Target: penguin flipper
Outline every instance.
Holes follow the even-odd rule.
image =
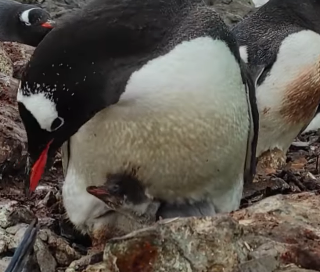
[[[22,272],[28,259],[35,242],[37,235],[37,233],[38,229],[36,225],[37,223],[37,219],[34,219],[26,230],[23,238],[16,250],[5,272]]]
[[[66,176],[67,172],[67,170],[70,158],[70,143],[71,139],[70,139],[64,143],[61,148],[61,156],[63,172],[64,177]]]
[[[245,162],[244,175],[244,184],[250,184],[253,180],[256,170],[257,161],[256,156],[256,151],[258,139],[259,127],[259,114],[256,99],[256,88],[260,77],[265,70],[265,66],[261,65],[257,66],[253,69],[249,70],[247,66],[243,62],[243,70],[246,75],[243,75],[245,86],[246,84],[247,101],[248,105],[250,122],[249,133],[248,137],[246,158]]]

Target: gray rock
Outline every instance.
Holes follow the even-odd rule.
[[[210,271],[239,272],[308,272],[317,271],[320,266],[320,212],[318,208],[320,204],[320,199],[318,195],[311,193],[303,193],[292,195],[280,195],[268,198],[248,208],[228,214],[224,214],[209,218],[189,218],[161,221],[155,225],[112,240],[107,243],[104,253],[104,262],[89,266],[83,271],[90,272],[141,271],[156,272],[160,271],[173,272],[184,271],[197,272]],[[77,271],[76,261],[67,271]]]
[[[252,1],[250,0],[205,0],[205,1],[208,5],[213,7],[220,15],[224,21],[228,26],[230,26],[234,25],[244,18],[247,15],[254,10],[254,5]]]
[[[56,271],[57,263],[56,261],[50,252],[47,245],[39,239],[37,237],[37,239],[34,246],[35,253],[38,265],[39,265],[40,269],[41,272],[54,272]]]
[[[80,258],[82,256],[74,249],[62,238],[53,233],[49,230],[45,229],[47,230],[41,230],[39,234],[39,235],[43,241],[46,241],[50,248],[54,249],[53,252],[54,252],[54,256],[57,262],[60,266],[65,266],[69,265],[72,261]]]
[[[12,235],[12,239],[11,239],[9,244],[8,245],[8,249],[13,252],[15,248],[17,248],[20,243],[22,240],[26,230],[28,227],[28,225],[23,223],[21,223],[6,229],[7,234],[11,234]]]
[[[0,203],[0,227],[2,228],[6,228],[13,224],[9,221],[9,215],[13,212],[14,212],[16,207],[18,203],[15,201],[5,200],[1,200]]]
[[[6,271],[5,270],[9,264],[11,259],[11,257],[2,257],[4,258],[0,258],[0,272]]]

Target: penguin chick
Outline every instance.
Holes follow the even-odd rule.
[[[264,66],[264,70],[257,81],[256,95],[260,118],[259,138],[256,155],[259,159],[258,169],[272,171],[286,164],[286,152],[296,136],[305,129],[314,116],[320,101],[320,16],[320,0],[270,0],[256,11],[237,24],[232,30],[233,34],[237,37],[240,48],[241,57],[247,63],[251,70],[255,70],[257,66]]]
[[[55,26],[55,22],[51,18],[48,12],[36,6],[32,5],[22,4],[18,2],[10,0],[0,0],[0,41],[6,41],[17,42],[25,44],[32,46],[37,46],[40,42],[51,30]]]
[[[112,211],[100,200],[87,192],[86,187],[104,185],[106,174],[135,172],[135,176],[148,193],[165,205],[158,216],[164,218],[191,216],[211,216],[219,212],[229,212],[239,207],[244,181],[251,182],[255,171],[255,153],[259,118],[255,99],[254,84],[252,78],[241,60],[237,41],[218,14],[200,0],[93,0],[79,14],[55,28],[38,46],[25,70],[17,96],[20,115],[27,133],[31,172],[30,187],[33,191],[38,184],[46,164],[47,156],[51,157],[62,145],[65,180],[63,186],[63,202],[70,221],[80,230],[89,233],[92,239],[102,243],[102,237],[112,225],[117,229],[123,215]]]
[[[156,217],[157,211],[160,205],[160,202],[150,198],[145,194],[144,189],[141,185],[139,181],[135,178],[131,176],[120,174],[122,175],[110,175],[107,181],[104,185],[100,186],[89,186],[87,189],[88,192],[101,200],[106,203],[109,209],[110,209],[125,215],[138,222],[143,226],[152,224],[152,223],[156,222]]]

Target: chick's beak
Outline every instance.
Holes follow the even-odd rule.
[[[99,198],[102,198],[106,196],[109,196],[108,189],[103,186],[98,186],[100,187],[94,186],[91,186],[87,187],[87,192]]]
[[[53,140],[51,140],[46,146],[35,163],[33,165],[31,170],[30,181],[30,190],[33,191],[35,190],[38,185],[40,179],[43,173],[47,162],[48,154],[49,149],[51,144]],[[30,162],[28,162],[27,170],[29,168],[30,170]]]

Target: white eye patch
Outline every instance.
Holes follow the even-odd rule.
[[[54,131],[61,127],[64,123],[64,119],[58,116],[58,112],[57,112],[55,103],[44,95],[45,94],[40,92],[38,93],[32,94],[28,96],[23,95],[21,89],[19,88],[17,96],[17,101],[23,104],[26,108],[33,116],[37,121],[41,128],[50,132]]]
[[[21,13],[20,17],[20,21],[22,21],[25,25],[30,26],[31,24],[29,19],[29,15],[30,11],[36,9],[40,9],[38,8],[32,8],[27,10],[26,10]]]

